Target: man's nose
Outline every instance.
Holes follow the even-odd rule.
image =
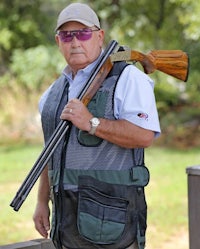
[[[75,46],[79,45],[80,42],[79,41],[76,36],[77,35],[73,33],[72,35],[73,37],[71,42],[73,46]]]

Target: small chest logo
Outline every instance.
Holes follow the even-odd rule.
[[[137,116],[142,119],[148,120],[148,114],[144,113],[138,113],[138,115]]]

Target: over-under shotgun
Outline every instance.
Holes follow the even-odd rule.
[[[155,70],[159,70],[176,78],[185,81],[187,81],[189,65],[188,61],[188,57],[186,53],[180,50],[155,50],[146,55],[136,51],[125,51],[117,52],[119,48],[118,43],[114,40],[110,42],[110,43],[100,58],[99,62],[91,73],[86,85],[78,97],[86,106],[95,94],[111,70],[115,61],[137,61],[144,67],[144,72],[148,74],[154,72]],[[16,194],[10,205],[16,211],[18,211],[44,169],[55,150],[57,146],[66,133],[69,128],[70,122],[63,120],[61,120],[40,155],[22,184]]]

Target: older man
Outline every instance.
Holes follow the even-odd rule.
[[[96,65],[103,51],[104,32],[101,28],[99,20],[95,12],[87,5],[80,3],[72,3],[60,12],[58,19],[55,38],[59,48],[67,63],[62,75],[50,86],[42,96],[39,104],[45,141],[49,139],[61,119],[70,121],[70,128],[66,136],[60,143],[42,174],[40,180],[37,204],[33,219],[37,230],[42,236],[47,237],[50,226],[49,219],[50,211],[49,206],[50,194],[53,205],[51,233],[51,238],[57,248],[90,249],[94,248],[107,249],[144,248],[146,225],[146,206],[143,179],[148,176],[148,170],[144,165],[143,148],[150,146],[156,136],[160,134],[160,129],[153,88],[153,82],[148,76],[134,66],[120,62],[114,64],[113,68],[87,107],[76,97],[84,87],[92,70]]]

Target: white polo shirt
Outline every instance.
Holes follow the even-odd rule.
[[[159,136],[161,131],[156,104],[154,93],[154,83],[150,77],[133,65],[128,65],[124,70],[119,78],[115,92],[114,101],[114,114],[116,119],[124,119],[138,126],[155,132],[155,137]],[[96,61],[89,65],[85,68],[78,71],[73,80],[72,78],[72,74],[68,65],[64,70],[63,73],[69,81],[69,91],[68,96],[69,100],[78,97],[80,93],[87,81],[92,69],[93,69],[97,62]],[[39,110],[41,114],[43,107],[46,100],[52,85],[44,92],[41,98],[39,104]]]

